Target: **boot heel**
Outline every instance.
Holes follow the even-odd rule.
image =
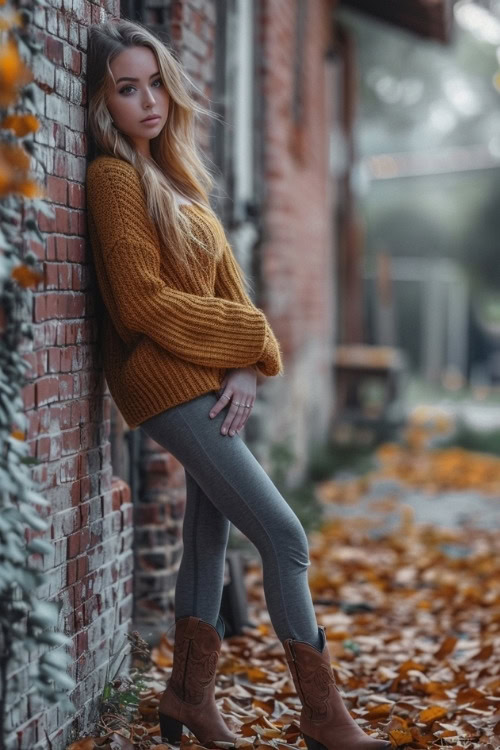
[[[322,743],[307,735],[303,733],[303,737],[307,746],[308,750],[329,750]]]
[[[161,738],[172,744],[180,744],[182,733],[183,723],[173,718],[160,712],[159,713]]]

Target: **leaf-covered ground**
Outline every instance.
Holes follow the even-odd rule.
[[[369,735],[389,737],[394,747],[476,749],[490,750],[500,747],[500,533],[500,459],[455,448],[430,449],[429,434],[447,430],[444,424],[421,425],[417,419],[410,423],[403,444],[385,445],[378,450],[378,468],[361,479],[323,482],[317,486],[318,496],[327,507],[329,520],[310,536],[310,584],[319,623],[326,628],[332,668],[352,715]],[[300,706],[286,663],[282,646],[274,634],[265,605],[259,561],[248,564],[246,579],[251,623],[243,635],[223,640],[215,698],[228,724],[239,733],[238,746],[256,750],[306,747],[298,730]],[[173,638],[166,633],[151,655],[137,633],[132,639],[140,683],[136,680],[136,701],[101,716],[100,739],[87,738],[72,744],[68,750],[169,748],[160,741],[156,707],[172,665]],[[403,484],[435,492],[472,488],[496,506],[498,523],[490,528],[460,527],[450,519],[450,524],[416,523],[414,509],[394,493],[373,499],[370,512],[347,518],[334,516],[344,503],[352,506],[369,491],[371,485],[391,476]],[[116,683],[116,695],[134,694],[132,682]],[[398,514],[398,523],[388,530],[382,519],[389,512]],[[188,731],[182,737],[182,747],[198,745]]]

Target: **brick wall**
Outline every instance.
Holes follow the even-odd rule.
[[[85,81],[87,26],[117,12],[117,2],[105,2],[102,7],[87,0],[52,0],[50,7],[34,7],[35,36],[43,44],[44,56],[33,62],[41,129],[34,135],[41,164],[35,169],[51,200],[55,216],[53,220],[40,213],[37,219],[45,244],[30,243],[43,265],[44,280],[33,293],[34,341],[23,352],[31,367],[23,394],[28,423],[29,452],[41,462],[32,470],[47,501],[50,530],[44,536],[53,542],[53,554],[32,562],[45,571],[45,582],[37,591],[39,598],[63,602],[58,628],[73,639],[67,650],[74,659],[68,671],[78,684],[70,696],[79,712],[75,716],[27,695],[7,717],[8,747],[17,750],[48,748],[47,736],[54,750],[65,748],[71,739],[79,735],[95,712],[96,700],[102,691],[110,656],[124,646],[132,612],[132,507],[129,489],[123,481],[112,477],[109,437],[110,397],[104,390],[101,364],[95,347],[97,322],[94,315],[94,293],[86,235],[86,219],[84,183],[86,168],[86,94]],[[20,683],[29,688],[26,667]]]
[[[289,477],[290,481],[298,480],[303,473],[311,446],[326,437],[333,401],[331,362],[335,335],[333,295],[335,272],[332,215],[332,191],[328,168],[328,139],[331,114],[328,110],[324,57],[332,41],[334,0],[322,0],[302,4],[289,0],[262,0],[259,32],[262,51],[261,75],[264,106],[264,217],[265,233],[261,249],[264,307],[283,349],[286,370],[285,377],[270,384],[272,392],[267,402],[266,426],[268,443],[290,437],[296,459]],[[297,18],[298,7],[302,6],[307,12]],[[296,54],[302,55],[296,65]]]

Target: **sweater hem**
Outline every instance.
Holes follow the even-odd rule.
[[[121,409],[119,405],[115,400],[116,405],[130,429],[136,429],[141,427],[141,425],[149,419],[167,410],[188,402],[202,395],[205,395],[213,391],[217,391],[220,386],[220,378],[219,381],[205,388],[195,390],[192,394],[176,399],[171,399],[151,409],[144,410],[140,415],[134,417],[128,412]]]

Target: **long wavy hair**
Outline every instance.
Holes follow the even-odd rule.
[[[209,196],[214,180],[199,154],[195,139],[196,115],[218,116],[195,100],[191,93],[196,88],[170,49],[142,24],[125,19],[112,19],[89,27],[89,38],[87,62],[88,120],[91,154],[115,156],[133,165],[138,172],[143,186],[148,208],[161,240],[178,261],[186,265],[201,261],[195,246],[200,247],[209,254],[215,255],[222,243],[207,244],[191,231],[189,218],[178,209],[174,194],[174,189],[187,197],[212,219],[211,225],[221,241],[225,241],[225,231],[210,206]],[[169,94],[169,109],[166,123],[159,134],[150,141],[151,159],[140,154],[128,136],[115,127],[106,103],[106,94],[115,82],[110,66],[111,61],[124,50],[136,46],[148,47],[155,55],[162,81]]]

